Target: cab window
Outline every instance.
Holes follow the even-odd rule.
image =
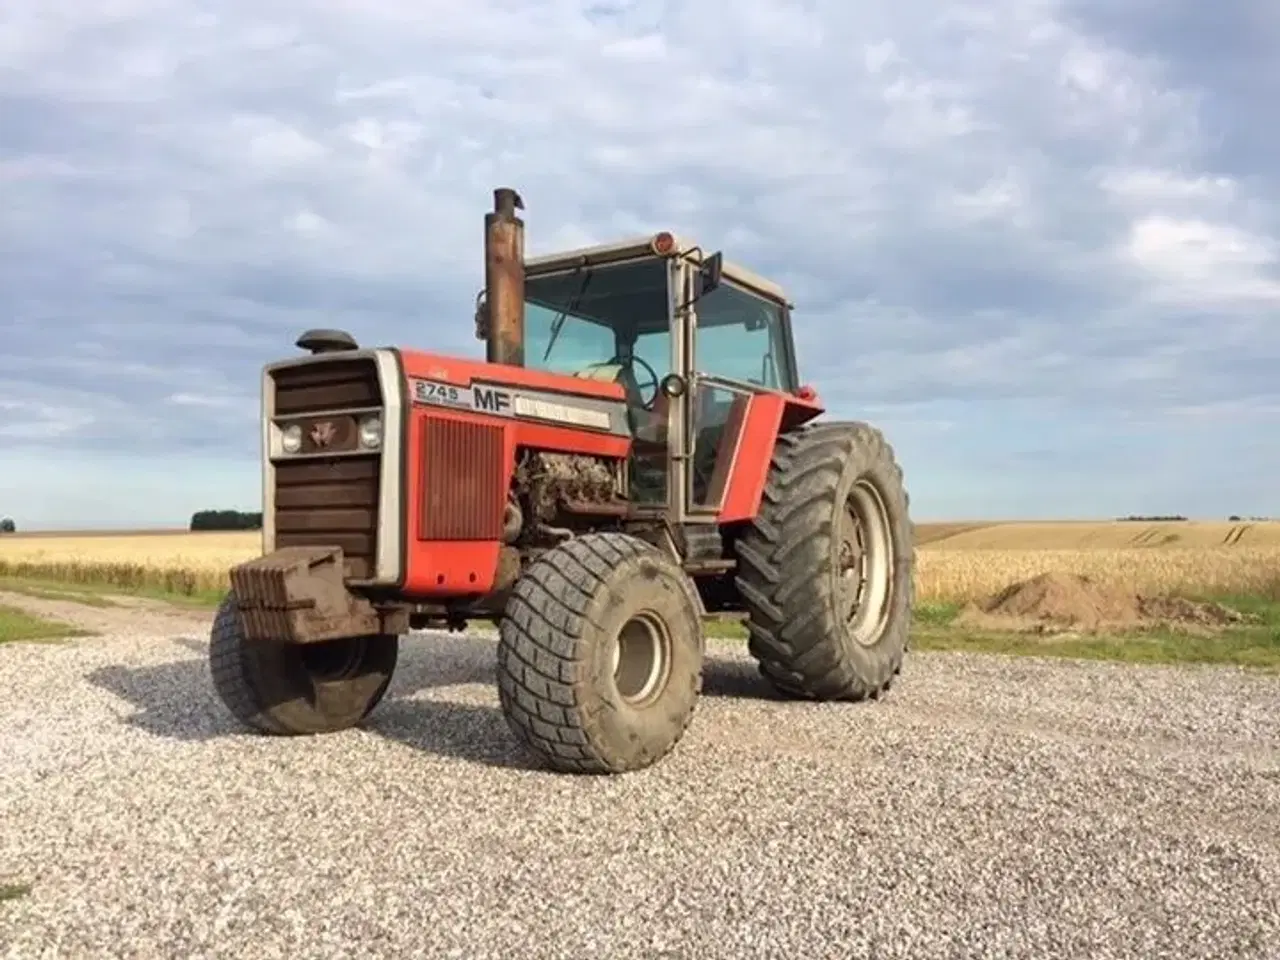
[[[797,389],[792,377],[785,316],[782,305],[734,285],[726,279],[719,287],[700,298],[697,304],[697,368],[702,373],[789,392]]]
[[[525,363],[528,368],[560,373],[575,374],[618,358],[621,345],[635,339],[656,346],[651,334],[665,335],[668,327],[668,274],[666,262],[655,257],[637,261],[602,265],[526,278],[525,325]],[[669,357],[656,355],[651,347],[643,356],[663,375],[669,368]]]

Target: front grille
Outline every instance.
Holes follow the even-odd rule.
[[[338,456],[283,457],[275,462],[275,545],[279,548],[293,546],[338,546],[344,551],[346,578],[358,580],[375,578],[381,457],[378,453],[340,452],[354,447],[354,420],[349,425],[342,416],[317,416],[333,411],[354,408],[381,408],[383,403],[375,363],[369,358],[335,360],[274,371],[276,417],[303,423],[304,454],[320,452],[311,437],[311,426],[324,420],[335,427],[327,447]]]
[[[273,373],[276,389],[276,412],[278,416],[315,412],[323,412],[345,408],[378,407],[382,404],[376,366],[372,360],[364,358],[355,360],[337,360],[278,370]]]
[[[502,534],[507,485],[504,473],[504,432],[503,427],[427,416],[422,425],[423,463],[420,538],[429,541],[466,540],[498,540]]]
[[[376,534],[378,522],[378,458],[371,456],[277,462],[275,505],[276,547],[338,545],[344,552],[347,578],[371,579],[375,571]]]

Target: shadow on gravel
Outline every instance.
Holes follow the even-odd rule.
[[[396,742],[431,755],[453,758],[486,766],[508,769],[539,771],[543,769],[519,745],[498,707],[490,705],[401,697],[384,701],[365,723],[365,729]]]
[[[225,709],[213,688],[207,660],[208,643],[188,636],[170,638],[174,644],[199,655],[195,658],[139,667],[109,665],[90,672],[88,682],[128,702],[137,711],[120,721],[157,736],[184,741],[200,741],[247,732]],[[476,683],[494,684],[492,642],[482,638],[427,636],[410,636],[402,644],[398,668],[386,699],[371,718],[370,722],[397,703],[424,689]],[[463,710],[489,710],[493,708],[408,700],[404,701],[412,708],[448,707]],[[456,738],[445,737],[445,754]],[[502,717],[494,711],[499,723]]]
[[[173,643],[189,651],[202,657],[208,656],[209,643],[208,639],[191,636],[178,636],[171,638]]]
[[[713,655],[708,657],[704,664],[703,679],[703,695],[715,697],[775,701],[787,700],[760,674],[755,661],[736,658],[721,658]]]
[[[371,733],[431,754],[507,769],[540,769],[515,740],[493,698],[496,684],[494,640],[487,637],[436,634],[407,636],[402,643],[398,667],[386,698],[362,726]],[[172,642],[198,656],[173,662],[137,667],[109,665],[90,672],[88,682],[128,702],[135,710],[120,721],[158,737],[195,743],[248,732],[231,717],[214,692],[207,662],[208,642],[185,636],[172,638]],[[754,662],[710,656],[704,666],[704,695],[716,697],[777,700],[777,693],[756,671]],[[414,696],[419,692],[439,687],[482,686],[486,704]]]
[[[87,677],[90,683],[128,702],[137,712],[121,718],[120,722],[140,729],[154,735],[184,741],[201,741],[242,732],[241,728],[216,698],[206,660],[202,658],[138,667],[111,665],[95,669]],[[179,645],[188,646],[187,638],[174,638]]]

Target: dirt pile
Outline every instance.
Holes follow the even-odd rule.
[[[1247,616],[1219,604],[1194,601],[1179,597],[1145,596],[1101,584],[1086,576],[1058,573],[1047,573],[1009,586],[983,602],[967,606],[956,620],[956,624],[979,628],[1043,633],[1080,632],[1167,627],[1190,629],[1207,629],[1248,622]]]

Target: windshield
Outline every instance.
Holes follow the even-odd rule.
[[[649,342],[657,334],[668,338],[669,303],[667,262],[655,257],[637,261],[591,266],[550,275],[525,278],[525,363],[528,368],[568,374],[590,373],[589,368],[616,362],[620,352],[639,335]],[[669,353],[661,355],[661,371],[669,365]],[[645,355],[651,363],[658,358]]]

